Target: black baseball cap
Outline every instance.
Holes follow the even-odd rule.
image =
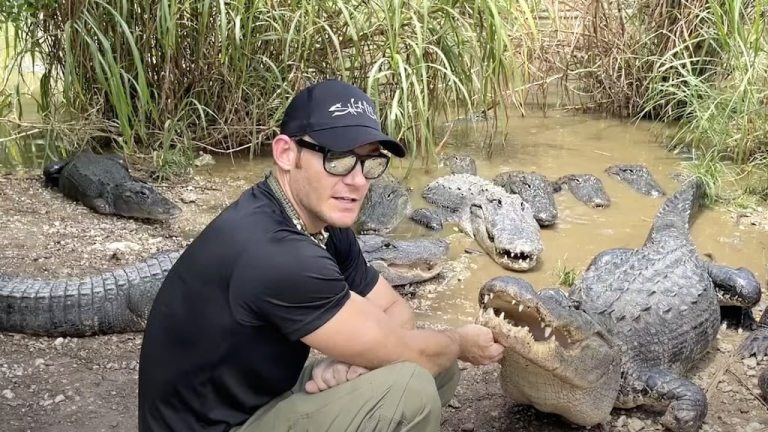
[[[311,85],[303,89],[293,97],[286,109],[280,127],[280,132],[291,137],[309,136],[320,146],[335,151],[349,151],[360,146],[378,141],[384,149],[398,157],[404,157],[406,153],[405,147],[397,141],[382,132],[375,105],[368,95],[357,87],[335,79],[329,79]]]

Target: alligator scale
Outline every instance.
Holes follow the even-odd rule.
[[[506,347],[500,378],[504,393],[514,401],[531,405],[542,411],[556,413],[579,425],[590,426],[606,422],[613,407],[628,408],[645,405],[666,410],[660,422],[673,431],[697,431],[707,414],[707,398],[701,388],[684,376],[689,367],[711,348],[719,330],[721,305],[753,306],[760,300],[760,286],[753,273],[743,268],[731,269],[699,257],[688,230],[698,207],[702,190],[700,182],[689,181],[663,204],[643,245],[637,249],[609,249],[597,255],[568,294],[555,288],[538,291],[522,279],[506,276],[492,278],[480,289],[479,300],[482,311],[478,322],[492,329],[497,340]]]

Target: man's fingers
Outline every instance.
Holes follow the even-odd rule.
[[[333,369],[333,374],[335,385],[337,385],[347,381],[348,379],[347,377],[350,366],[348,364],[339,362],[339,363],[334,364]]]
[[[347,374],[347,380],[351,380],[369,371],[368,369],[358,366],[351,366],[348,371]]]
[[[305,388],[306,392],[311,394],[320,392],[320,388],[319,390],[317,383],[313,380],[309,380],[305,385]]]
[[[312,373],[312,379],[317,387],[317,390],[320,391],[326,390],[329,386],[328,382],[324,376],[325,371],[328,369],[325,363],[321,362],[314,367]]]
[[[317,393],[331,388],[355,378],[369,371],[363,367],[355,366],[351,366],[346,363],[334,361],[322,361],[315,366],[312,371],[312,379],[305,384],[305,390],[309,393]]]

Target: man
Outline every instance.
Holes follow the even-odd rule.
[[[336,80],[326,80],[306,88],[295,96],[286,109],[279,134],[272,142],[274,171],[239,197],[201,232],[174,265],[155,298],[145,331],[139,370],[139,431],[354,431],[438,431],[441,405],[449,401],[459,381],[457,358],[476,364],[499,362],[503,350],[486,327],[471,325],[444,331],[415,329],[413,314],[405,300],[371,267],[366,264],[352,230],[371,179],[384,174],[390,158],[383,150],[402,158],[406,153],[403,146],[382,132],[372,100],[358,88]],[[327,357],[306,363],[311,346]]]

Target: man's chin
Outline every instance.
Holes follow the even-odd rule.
[[[343,228],[349,228],[353,227],[357,220],[357,213],[353,218],[346,214],[342,216],[338,216],[330,218],[327,222],[328,227]]]

